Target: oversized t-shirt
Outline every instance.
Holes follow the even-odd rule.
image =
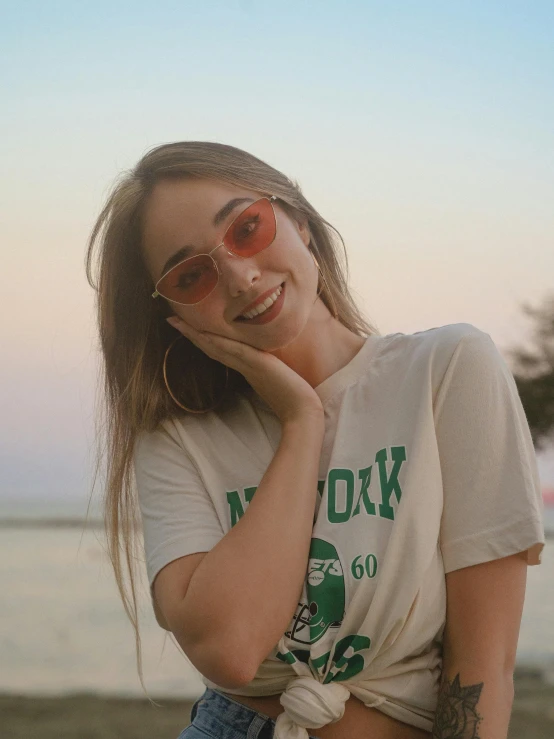
[[[529,565],[539,564],[544,541],[541,494],[535,455],[528,425],[512,374],[489,335],[468,323],[457,323],[410,334],[370,335],[351,361],[315,388],[325,410],[325,433],[321,451],[313,531],[302,597],[287,629],[248,685],[235,689],[221,688],[203,676],[204,685],[232,694],[258,697],[280,693],[283,712],[276,720],[277,739],[309,735],[305,730],[341,719],[349,694],[399,720],[431,732],[441,671],[441,646],[446,614],[445,573],[525,551]],[[245,513],[280,442],[281,424],[272,410],[252,389],[237,395],[236,403],[224,411],[178,417],[139,437],[134,456],[149,583],[168,562],[191,553],[211,550]],[[167,627],[154,603],[159,624]],[[263,617],[263,604],[252,617]]]

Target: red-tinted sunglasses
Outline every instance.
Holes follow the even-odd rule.
[[[153,298],[161,296],[172,302],[185,305],[196,304],[208,296],[217,285],[220,273],[216,262],[211,254],[221,246],[225,246],[228,252],[243,258],[251,257],[266,248],[274,241],[276,234],[276,219],[273,203],[278,196],[263,197],[246,207],[232,222],[227,229],[222,242],[208,253],[188,257],[167,271],[156,283]]]

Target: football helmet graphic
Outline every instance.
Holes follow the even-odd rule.
[[[333,544],[318,538],[312,538],[305,589],[308,601],[299,603],[291,623],[289,631],[285,632],[285,636],[299,643],[306,644],[313,644],[323,637],[330,628],[339,628],[344,618],[346,594],[343,568],[336,549]]]

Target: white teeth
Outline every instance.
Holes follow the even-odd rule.
[[[277,299],[282,292],[282,288],[280,286],[271,296],[265,299],[260,305],[248,312],[241,315],[241,317],[252,318],[266,311]]]

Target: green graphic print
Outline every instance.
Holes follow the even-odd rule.
[[[348,680],[363,670],[365,665],[364,655],[371,648],[371,638],[361,634],[349,634],[340,639],[331,650],[313,657],[311,648],[327,635],[332,639],[332,632],[339,629],[345,616],[346,596],[345,568],[335,547],[330,541],[313,537],[311,542],[306,583],[306,600],[299,603],[285,637],[308,648],[294,648],[276,652],[276,657],[287,664],[302,662],[325,683]],[[331,468],[326,479],[317,482],[327,521],[332,524],[343,525],[357,516],[370,516],[394,522],[397,508],[402,498],[402,491],[399,479],[400,470],[407,458],[405,446],[393,446],[376,451],[373,464],[366,464],[357,469]],[[244,487],[242,497],[237,490],[227,491],[231,527],[244,515],[244,503],[248,504],[254,495],[257,487]],[[370,578],[376,577],[377,559],[373,553],[362,552],[351,563],[353,576],[357,581],[365,575]],[[360,564],[362,560],[368,563],[365,570]],[[327,481],[327,497],[322,496]],[[372,476],[375,467],[377,474]]]
[[[343,568],[336,549],[332,543],[316,538],[312,538],[311,542],[306,586],[308,603],[300,603],[292,623],[292,629],[284,634],[288,637],[303,644],[313,644],[323,637],[329,628],[339,628],[344,616],[346,596]]]
[[[293,619],[291,629],[284,635],[298,642],[311,645],[317,642],[331,629],[339,629],[344,616],[346,600],[346,592],[343,568],[337,551],[333,544],[318,538],[312,538],[306,586],[308,603],[300,603]],[[364,668],[364,657],[359,653],[370,648],[371,640],[366,636],[354,634],[342,638],[331,651],[312,659],[310,650],[294,649],[285,653],[277,652],[276,657],[287,663],[292,664],[298,660],[310,666],[312,670],[322,677],[327,672],[322,682],[340,681],[352,678]]]

